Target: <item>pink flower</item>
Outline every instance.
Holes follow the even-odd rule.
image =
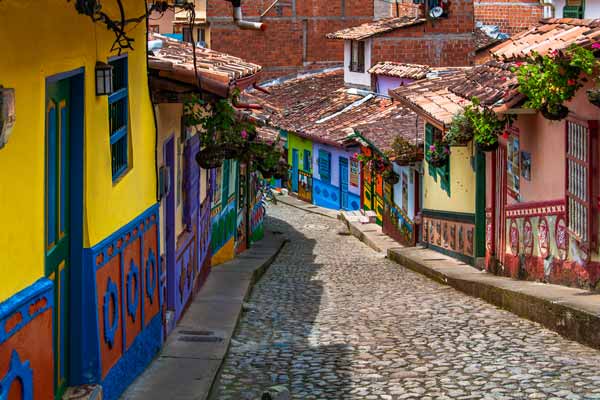
[[[246,139],[248,135],[247,134],[246,130],[242,130],[241,133],[242,138],[245,139]]]
[[[550,56],[554,57],[558,55],[558,50],[554,49],[556,50],[552,50],[549,54],[550,54]]]
[[[514,64],[518,67],[522,66],[524,63],[519,61],[520,62],[517,62]]]
[[[450,154],[450,151],[448,147],[445,147],[444,149],[444,153],[446,154]]]
[[[600,42],[595,42],[597,43],[592,44],[591,48],[594,49],[600,49]]]
[[[436,150],[436,146],[434,145],[430,145],[429,149],[431,152],[435,152]]]
[[[353,158],[358,158],[358,154],[356,151],[353,155]]]

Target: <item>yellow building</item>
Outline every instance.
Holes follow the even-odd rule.
[[[155,125],[147,82],[145,4],[143,0],[122,0],[126,19],[140,18],[125,28],[132,47],[119,50],[118,43],[127,44],[126,37],[119,38],[102,22],[94,22],[84,8],[86,2],[24,0],[0,2],[0,81],[5,93],[14,92],[15,123],[8,141],[0,151],[0,253],[4,255],[0,268],[0,322],[12,328],[0,336],[0,378],[13,375],[20,379],[24,398],[45,399],[60,395],[67,387],[83,383],[101,383],[104,387],[104,399],[114,399],[150,360],[160,344],[161,311],[159,294],[158,221],[156,198]],[[112,73],[112,93],[102,96],[96,73]],[[121,19],[117,2],[103,2],[101,12],[116,21]],[[140,359],[135,350],[142,345],[147,349],[147,359]],[[0,398],[12,388],[0,387]]]
[[[470,264],[483,266],[485,254],[485,156],[471,142],[462,147],[446,147],[442,140],[455,114],[461,111],[468,101],[452,93],[448,88],[453,84],[465,79],[465,74],[462,70],[450,70],[440,72],[440,76],[422,80],[392,91],[394,97],[425,119],[425,158],[423,164],[422,180],[423,206],[421,213],[421,242],[431,248],[459,259]],[[433,147],[438,148],[446,148],[449,153],[443,163],[435,164],[427,154]]]

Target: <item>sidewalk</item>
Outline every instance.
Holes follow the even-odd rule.
[[[167,399],[190,400],[204,400],[208,398],[211,388],[229,348],[230,341],[242,313],[243,303],[250,294],[252,288],[275,258],[285,243],[286,238],[266,231],[264,239],[232,261],[213,267],[206,282],[175,329],[167,339],[160,354],[149,367],[127,390],[122,396],[121,400],[162,400]]]
[[[339,217],[348,225],[351,233],[377,251],[385,253],[387,257],[410,269],[438,282],[452,287],[471,296],[480,298],[496,306],[538,323],[570,339],[600,350],[600,295],[584,290],[536,282],[515,280],[510,278],[497,276],[477,269],[461,261],[423,247],[406,248],[384,235],[377,224],[360,224],[350,213],[342,212]]]
[[[289,206],[297,208],[302,210],[308,212],[324,216],[329,218],[338,219],[339,211],[335,210],[328,209],[314,205],[299,199],[294,195],[282,195],[276,192],[275,194],[277,201]]]

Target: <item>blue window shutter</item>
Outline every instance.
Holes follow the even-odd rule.
[[[304,150],[304,154],[303,165],[304,171],[309,172],[311,172],[312,168],[311,152],[308,150]]]
[[[319,171],[320,179],[326,183],[330,183],[330,174],[331,154],[324,150],[319,150]]]
[[[129,165],[128,156],[129,151],[128,145],[128,62],[127,56],[114,58],[108,62],[113,66],[113,88],[114,92],[108,97],[109,107],[109,134],[111,153],[111,164],[113,181],[123,175],[127,170]]]

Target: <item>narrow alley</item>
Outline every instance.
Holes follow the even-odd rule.
[[[600,398],[599,352],[566,339],[536,324],[427,279],[385,258],[351,236],[344,235],[345,226],[339,221],[286,206],[270,206],[267,222],[272,230],[283,232],[290,240],[262,279],[254,288],[247,311],[240,322],[220,377],[214,388],[213,399],[257,399],[266,388],[280,384],[289,387],[293,399],[442,399],[447,398],[472,399],[593,399]]]

